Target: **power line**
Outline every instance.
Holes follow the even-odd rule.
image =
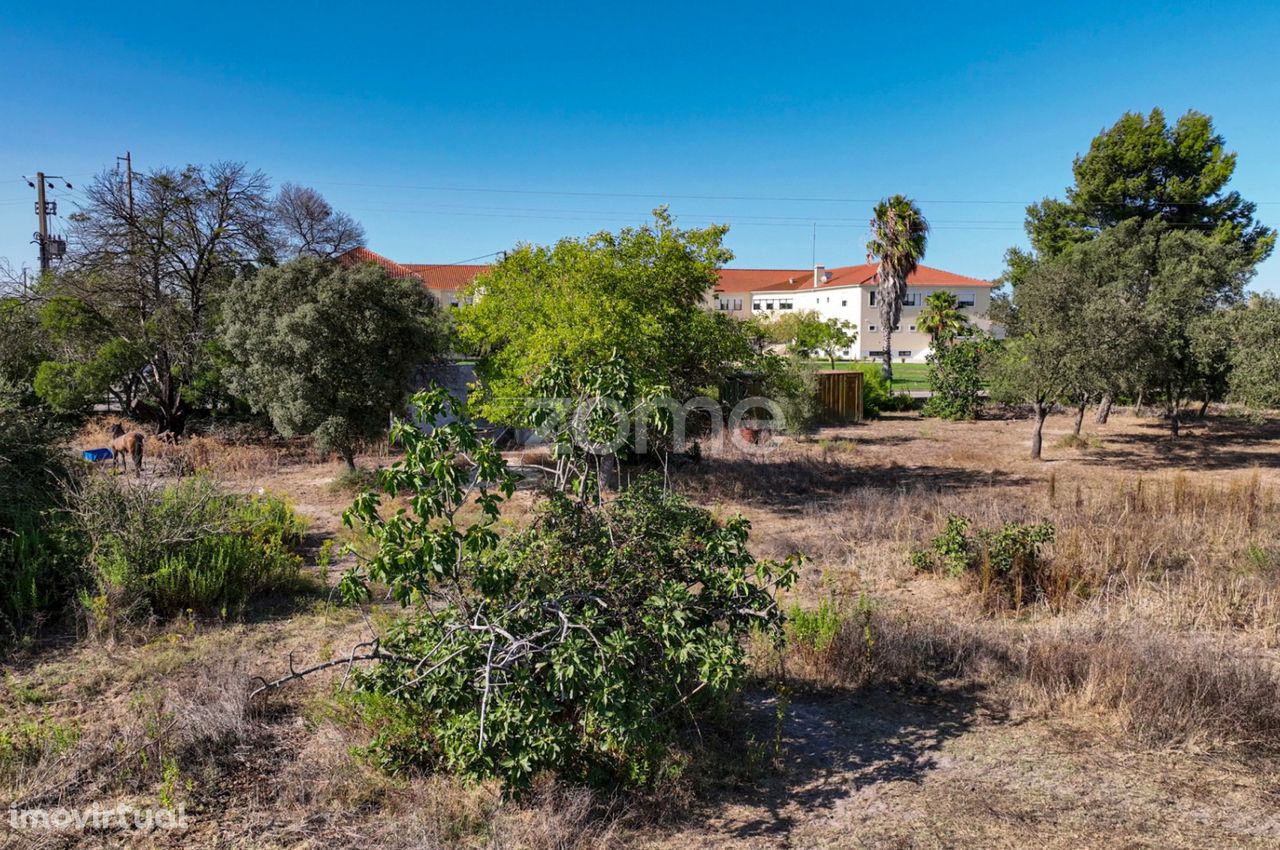
[[[631,193],[590,191],[546,190],[518,188],[478,187],[431,185],[389,184],[337,181],[306,181],[313,185],[321,186],[325,185],[404,190],[552,196],[649,199],[710,200],[778,202],[849,203],[872,204],[879,203],[882,198],[731,195],[637,192]],[[917,204],[960,205],[976,204],[1024,206],[1041,200],[962,199],[916,199]],[[1167,206],[1198,206],[1199,202],[1171,202],[1162,202]],[[1280,201],[1254,201],[1259,205],[1280,205]]]
[[[470,263],[474,261],[496,256],[505,253],[505,249],[465,259],[448,263],[424,265],[416,265],[415,271],[422,270],[428,270],[462,265]]]

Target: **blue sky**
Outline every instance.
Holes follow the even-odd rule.
[[[375,4],[70,4],[6,4],[0,36],[0,86],[10,123],[0,138],[0,257],[34,266],[32,192],[20,178],[39,169],[68,176],[78,189],[54,193],[62,211],[72,210],[81,185],[129,149],[138,168],[227,159],[245,161],[273,178],[312,185],[364,222],[372,249],[406,262],[458,262],[527,241],[543,242],[640,221],[664,200],[686,225],[727,221],[736,266],[806,267],[817,222],[817,260],[831,266],[861,260],[871,202],[895,191],[916,197],[935,227],[926,263],[973,276],[997,276],[1006,247],[1023,243],[1023,206],[1068,185],[1072,158],[1123,112],[1161,106],[1172,118],[1191,107],[1210,114],[1240,160],[1233,186],[1258,204],[1262,221],[1280,226],[1280,6],[1260,3],[1012,4],[1002,6],[805,4],[418,4],[413,11]],[[1280,292],[1280,258],[1262,266],[1255,287]]]

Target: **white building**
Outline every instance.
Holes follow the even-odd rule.
[[[880,359],[883,343],[883,331],[880,325],[876,280],[877,265],[869,263],[829,269],[821,265],[815,266],[811,275],[793,276],[781,282],[750,291],[750,314],[774,317],[793,310],[812,310],[827,318],[839,318],[853,323],[857,329],[857,342],[844,355],[852,359]],[[893,359],[905,361],[924,361],[931,343],[929,335],[917,329],[916,323],[928,295],[939,290],[954,294],[961,310],[974,326],[990,332],[992,325],[987,317],[993,283],[920,265],[909,278],[907,292],[899,323],[893,334]]]

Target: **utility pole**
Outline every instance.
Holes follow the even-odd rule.
[[[122,161],[125,163],[128,210],[130,218],[130,227],[132,227],[132,222],[134,210],[133,181],[133,176],[131,158],[131,152],[127,151],[124,156],[116,158],[118,162]]]
[[[33,239],[38,246],[40,270],[42,274],[48,271],[54,258],[61,258],[66,253],[66,240],[62,237],[49,234],[48,216],[57,214],[57,201],[47,201],[46,188],[53,188],[52,180],[62,180],[68,190],[73,186],[63,178],[37,171],[35,182],[28,180],[28,185],[36,189],[37,199],[34,207],[38,218],[38,230]]]
[[[36,179],[37,199],[36,203],[39,225],[37,237],[39,249],[39,264],[42,274],[48,270],[50,263],[48,247],[48,230],[45,176],[43,172],[37,172]]]

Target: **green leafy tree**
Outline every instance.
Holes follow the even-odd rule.
[[[46,336],[41,329],[38,309],[34,303],[17,296],[0,296],[0,381],[32,401],[34,380],[40,363],[49,356],[49,348]]]
[[[1030,451],[1031,459],[1041,460],[1044,422],[1055,404],[1069,398],[1072,387],[1079,381],[1078,364],[1082,349],[1081,335],[1087,329],[1083,319],[1083,306],[1088,298],[1074,285],[1089,279],[1070,258],[1037,265],[1014,292],[1014,305],[1018,318],[1019,335],[1008,339],[991,359],[987,371],[988,387],[993,399],[1009,403],[1026,403],[1031,406],[1034,420]]]
[[[1074,184],[1066,190],[1066,200],[1048,199],[1028,207],[1027,230],[1033,250],[1039,257],[1054,256],[1125,221],[1161,221],[1177,229],[1190,229],[1210,235],[1214,240],[1239,247],[1244,257],[1255,264],[1268,256],[1275,245],[1275,231],[1254,221],[1256,205],[1227,187],[1236,167],[1237,155],[1226,150],[1224,138],[1215,131],[1211,117],[1190,110],[1170,126],[1159,108],[1148,114],[1128,113],[1093,139],[1088,152],[1074,161]]]
[[[362,705],[379,730],[370,751],[387,768],[427,767],[479,778],[496,777],[519,789],[543,771],[595,785],[637,785],[653,782],[684,730],[732,695],[745,673],[745,636],[759,631],[780,639],[782,617],[773,591],[794,581],[795,563],[756,561],[747,548],[749,522],[738,516],[722,523],[648,477],[609,502],[580,501],[554,492],[540,505],[530,526],[502,537],[494,531],[515,482],[495,446],[482,438],[441,389],[416,395],[412,405],[432,419],[453,419],[429,434],[400,421],[392,431],[406,455],[379,477],[390,497],[403,496],[405,506],[385,512],[377,494],[362,494],[343,518],[373,541],[373,552],[341,580],[348,599],[366,599],[375,580],[411,611],[349,657],[376,663],[355,677]],[[462,509],[474,500],[473,519],[464,525]]]
[[[830,318],[822,322],[816,337],[815,349],[826,356],[832,369],[836,368],[837,358],[857,341],[857,329],[855,324],[846,320],[835,318]]]
[[[817,310],[802,310],[782,314],[765,325],[766,330],[772,342],[787,346],[787,350],[803,357],[811,357],[817,352],[827,357],[833,370],[838,356],[856,342],[857,336],[856,326],[850,322],[836,318],[824,318]]]
[[[1216,312],[1242,299],[1244,287],[1253,273],[1253,263],[1241,256],[1245,248],[1195,231],[1171,228],[1161,221],[1141,225],[1131,221],[1108,232],[1130,273],[1117,278],[1115,285],[1128,313],[1115,319],[1137,337],[1126,352],[1131,364],[1123,368],[1136,375],[1135,383],[1161,400],[1173,435],[1179,435],[1185,403],[1219,390],[1226,377],[1221,373],[1222,334],[1213,332]]]
[[[125,395],[135,414],[153,421],[162,430],[181,435],[193,406],[189,387],[210,368],[210,342],[216,334],[220,295],[237,273],[271,254],[271,208],[265,176],[234,162],[136,174],[131,188],[114,173],[103,173],[88,186],[84,208],[73,216],[72,249],[62,269],[43,285],[42,296],[65,301],[45,318],[52,323],[59,354],[41,374],[42,395],[60,405],[82,405],[112,392]]]
[[[679,229],[666,209],[658,209],[651,224],[614,233],[602,232],[583,239],[563,239],[552,247],[521,245],[475,281],[474,303],[455,310],[457,330],[464,344],[482,354],[477,369],[482,389],[474,398],[476,412],[492,421],[517,424],[529,422],[532,383],[555,362],[571,374],[571,382],[580,383],[587,370],[619,353],[637,398],[661,388],[682,402],[719,383],[731,368],[755,356],[744,322],[703,307],[717,280],[717,269],[733,255],[722,243],[727,228]]]
[[[876,297],[883,337],[882,368],[885,379],[892,382],[892,334],[898,324],[909,278],[924,257],[930,228],[919,208],[912,200],[898,193],[876,205],[871,222],[872,237],[867,246],[868,253],[878,261]]]
[[[1280,409],[1280,299],[1267,295],[1254,295],[1246,305],[1230,311],[1224,311],[1222,324],[1227,326],[1231,332],[1229,387],[1231,399],[1254,408],[1265,409]]]
[[[941,345],[945,345],[966,332],[970,327],[968,319],[960,310],[956,296],[952,293],[940,290],[929,294],[925,299],[924,307],[917,319],[917,328],[930,335],[935,350]]]
[[[981,405],[980,394],[983,388],[983,371],[985,360],[993,353],[993,342],[985,335],[978,335],[935,347],[928,356],[930,386],[933,393],[922,409],[922,415],[954,420],[974,419]]]
[[[384,432],[391,414],[401,410],[416,370],[441,353],[444,333],[438,305],[416,281],[395,279],[373,263],[348,268],[329,261],[304,257],[236,281],[226,295],[222,341],[230,359],[226,374],[232,391],[243,397],[256,411],[266,412],[282,435],[311,434],[321,451],[336,451],[351,469],[359,444]]]
[[[1254,219],[1256,206],[1227,187],[1237,164],[1208,116],[1189,111],[1170,127],[1159,108],[1146,115],[1128,113],[1094,139],[1088,152],[1074,161],[1074,184],[1067,189],[1065,200],[1047,199],[1029,207],[1026,226],[1032,249],[1010,249],[1004,279],[1015,290],[1037,264],[1063,256],[1129,226],[1108,250],[1129,277],[1098,290],[1118,316],[1140,315],[1143,321],[1118,332],[1111,321],[1108,333],[1114,340],[1141,328],[1148,337],[1119,348],[1095,345],[1096,356],[1082,373],[1094,393],[1102,396],[1098,419],[1105,423],[1112,396],[1120,392],[1161,397],[1173,431],[1178,431],[1182,405],[1189,394],[1206,398],[1222,394],[1226,378],[1221,359],[1223,335],[1204,322],[1212,312],[1208,301],[1229,302],[1255,266],[1272,252],[1277,234]],[[991,316],[1016,336],[1020,333],[1014,293],[994,298]],[[1204,277],[1209,267],[1220,280],[1206,291]],[[1199,269],[1191,255],[1199,256],[1207,265]],[[1077,400],[1079,423],[1085,402]]]

